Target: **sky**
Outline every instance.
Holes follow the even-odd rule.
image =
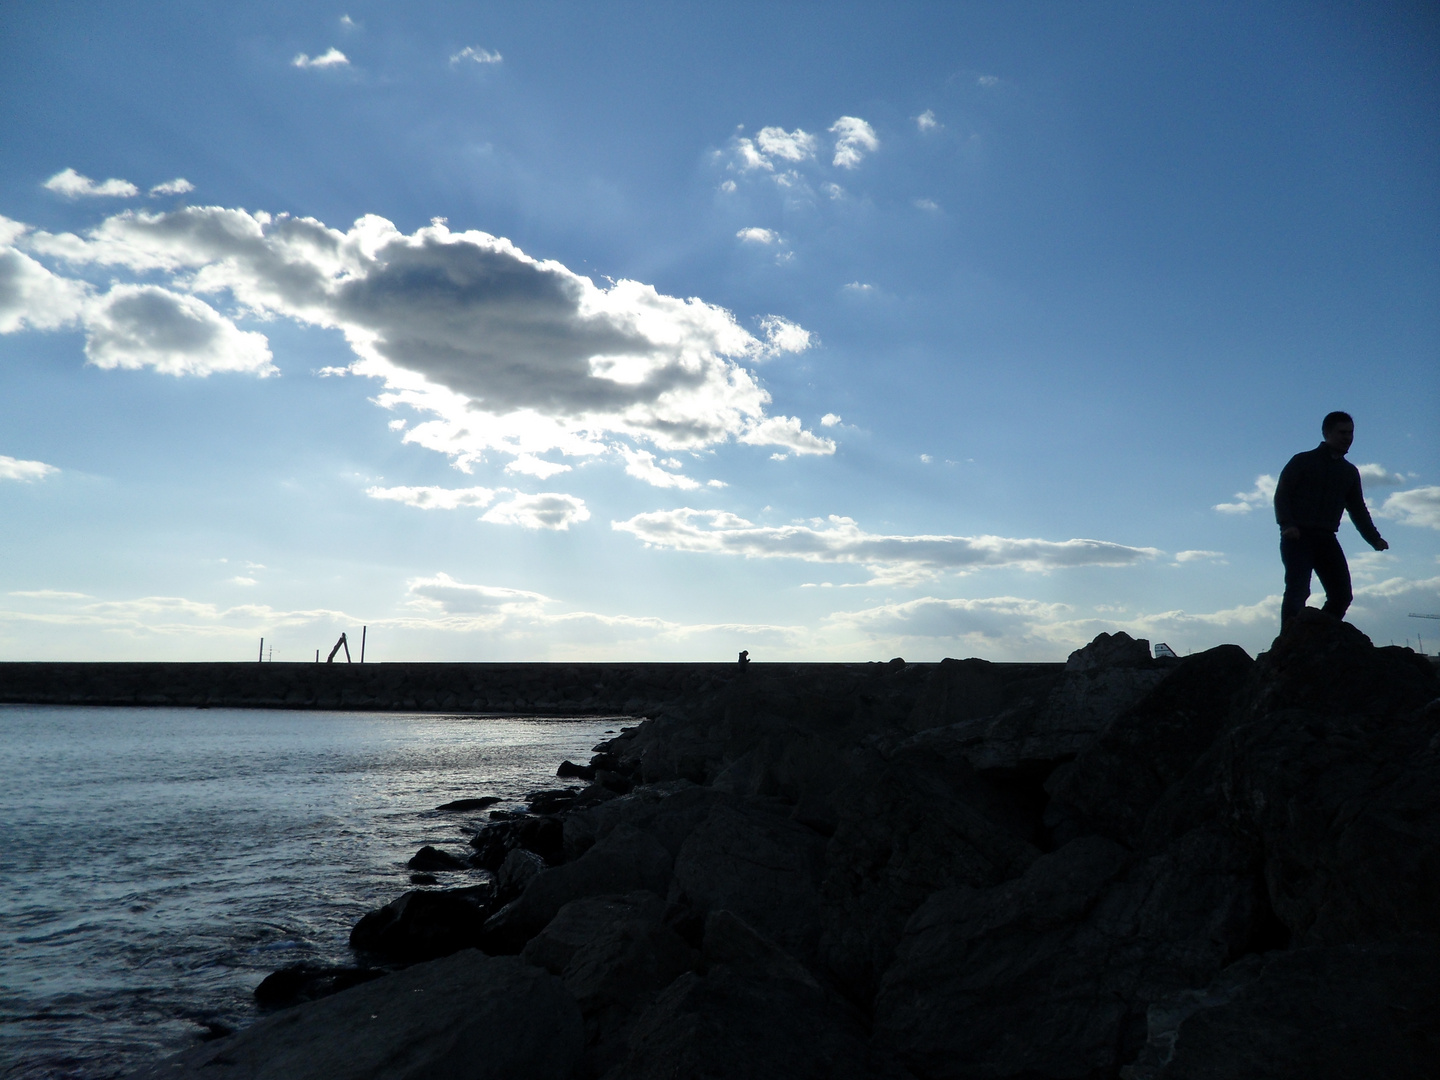
[[[1440,10],[1434,3],[773,3],[12,3],[0,7],[0,660],[251,660],[313,661],[345,633],[375,661],[608,660],[938,660],[1059,660],[1101,632],[1123,631],[1185,654],[1232,641],[1257,654],[1277,633],[1282,574],[1270,494],[1289,456],[1317,445],[1325,412],[1349,410],[1366,497],[1391,550],[1374,553],[1347,521],[1339,531],[1357,586],[1349,618],[1378,643],[1439,645],[1440,586]]]

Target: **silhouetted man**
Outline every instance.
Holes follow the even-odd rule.
[[[1336,535],[1343,512],[1347,511],[1361,536],[1376,550],[1383,551],[1390,547],[1377,531],[1364,500],[1359,470],[1344,458],[1354,440],[1354,420],[1345,412],[1330,412],[1321,423],[1323,440],[1316,449],[1294,455],[1281,472],[1274,498],[1275,515],[1281,530],[1280,550],[1285,569],[1285,588],[1281,610],[1282,629],[1305,604],[1310,594],[1312,572],[1318,576],[1327,596],[1322,611],[1342,619],[1353,597],[1347,561]]]

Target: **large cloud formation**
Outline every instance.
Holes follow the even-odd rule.
[[[787,557],[812,562],[864,565],[882,582],[913,582],[944,572],[964,572],[987,568],[1011,568],[1038,572],[1076,566],[1125,566],[1152,559],[1162,554],[1158,549],[1131,547],[1111,542],[1083,539],[1060,541],[990,536],[967,537],[944,535],[881,535],[864,532],[853,519],[832,515],[826,521],[780,526],[759,526],[727,512],[682,508],[639,514],[629,520],[611,523],[613,528],[631,533],[650,546],[692,552],[718,553],[764,558]]]
[[[234,301],[239,314],[264,319],[280,316],[342,332],[357,358],[348,371],[384,381],[380,404],[424,414],[404,438],[450,456],[464,469],[491,451],[526,461],[532,473],[540,454],[598,455],[643,442],[665,452],[699,450],[730,440],[769,445],[797,454],[832,454],[835,442],[806,430],[797,418],[766,415],[770,397],[744,364],[809,346],[809,334],[773,315],[752,335],[723,307],[667,296],[648,285],[624,279],[604,289],[555,261],[534,259],[505,239],[477,231],[451,232],[441,219],[406,236],[386,219],[367,215],[343,233],[316,220],[212,206],[115,214],[84,235],[46,233],[0,218],[0,330],[53,327],[78,318],[89,330],[92,362],[124,366],[147,363],[172,374],[272,370],[264,335],[242,330],[208,302]],[[98,295],[93,286],[40,264],[41,258],[58,267],[106,267],[149,277],[147,284],[121,283]]]

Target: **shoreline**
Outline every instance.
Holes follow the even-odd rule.
[[[244,1030],[182,1053],[138,1075],[151,1078],[456,1076],[634,1080],[679,1076],[931,1080],[1144,1079],[1249,1073],[1283,1078],[1422,1077],[1440,1072],[1440,1043],[1427,1035],[1440,995],[1440,686],[1433,663],[1318,614],[1303,615],[1258,659],[1229,644],[1178,660],[1154,661],[1145,642],[1105,633],[1061,665],[995,665],[976,659],[933,664],[755,665],[731,677],[665,683],[653,717],[598,745],[590,762],[556,770],[573,784],[531,794],[526,812],[490,814],[462,854],[424,848],[415,856],[489,870],[493,885],[411,890],[363,916],[350,935],[361,969],[389,968],[379,977],[290,971],[271,986],[278,1009]]]

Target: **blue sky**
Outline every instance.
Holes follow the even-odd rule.
[[[1258,652],[1276,632],[1281,574],[1268,485],[1334,407],[1353,412],[1368,498],[1392,551],[1373,554],[1347,522],[1340,530],[1358,585],[1351,619],[1381,644],[1440,629],[1407,614],[1440,611],[1440,25],[1434,4],[528,4],[302,4],[7,4],[0,16],[0,654],[9,659],[249,659],[263,634],[276,660],[302,660],[367,624],[371,660],[728,659],[744,647],[757,659],[1057,659],[1103,630],[1123,629],[1188,652],[1231,640]]]

